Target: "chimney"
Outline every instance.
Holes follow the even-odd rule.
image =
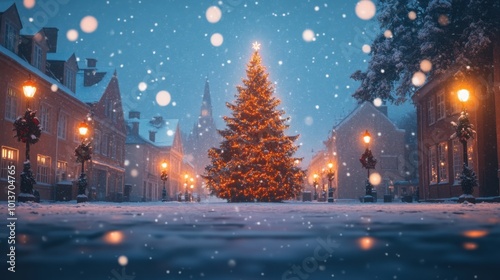
[[[139,126],[140,112],[136,111],[129,111],[129,120],[131,120],[132,126],[132,134],[135,135],[139,135]]]
[[[155,139],[156,131],[149,131],[149,140],[153,142],[155,142]]]
[[[96,68],[97,60],[98,59],[92,58],[88,58],[86,59],[87,61],[87,67],[90,68]]]

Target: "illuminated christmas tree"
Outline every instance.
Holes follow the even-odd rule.
[[[292,198],[300,192],[304,174],[298,165],[301,159],[292,157],[298,148],[294,143],[298,136],[287,136],[283,133],[288,127],[289,118],[284,118],[285,111],[276,108],[281,102],[273,96],[274,87],[268,78],[265,67],[261,63],[258,43],[253,43],[254,52],[247,66],[247,77],[243,81],[243,86],[238,86],[235,104],[227,103],[227,107],[232,111],[232,117],[224,117],[227,128],[219,131],[223,139],[219,148],[213,148],[209,150],[210,165],[206,167],[206,173],[205,178],[212,193],[231,202],[247,202],[251,201],[268,202],[277,202]]]

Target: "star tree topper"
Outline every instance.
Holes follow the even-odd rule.
[[[252,46],[252,48],[256,51],[260,50],[260,43],[256,42],[254,42]]]

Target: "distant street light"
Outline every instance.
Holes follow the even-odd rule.
[[[363,202],[374,202],[373,191],[373,187],[369,180],[370,174],[370,169],[374,169],[377,161],[376,160],[373,156],[371,151],[369,148],[369,144],[371,140],[371,136],[367,129],[363,135],[363,140],[366,144],[366,148],[365,152],[361,155],[360,161],[362,165],[362,167],[367,169],[367,180],[365,188],[365,195],[363,199]]]
[[[167,166],[167,162],[165,161],[164,160],[161,164],[162,169],[161,173],[161,177],[160,177],[163,182],[162,196],[162,200],[163,202],[168,201],[168,196],[165,184],[168,179]]]
[[[472,168],[468,166],[467,144],[467,140],[474,137],[475,131],[472,124],[470,122],[466,108],[466,103],[468,100],[470,95],[469,90],[465,89],[460,89],[457,93],[459,101],[463,104],[462,111],[458,119],[458,123],[451,122],[455,128],[455,132],[450,138],[458,138],[463,147],[463,170],[461,176],[461,186],[463,194],[459,198],[458,202],[461,203],[465,201],[475,203],[475,197],[472,195],[474,186],[477,186],[477,178],[475,173]]]
[[[319,175],[316,173],[313,174],[313,178],[314,194],[314,200],[317,200],[318,198],[317,190],[318,184],[318,179]]]
[[[14,123],[14,129],[16,132],[16,136],[18,140],[26,144],[26,151],[25,155],[26,159],[23,165],[23,170],[20,176],[21,180],[20,193],[18,197],[18,202],[23,202],[32,201],[39,202],[40,197],[38,192],[32,187],[37,181],[33,178],[33,174],[31,170],[30,157],[30,144],[34,144],[39,141],[41,134],[40,120],[34,115],[37,113],[29,108],[29,102],[34,96],[37,90],[36,83],[32,80],[30,75],[28,80],[23,83],[23,92],[27,100],[27,108],[23,116],[18,117]]]
[[[84,166],[85,161],[90,160],[92,152],[91,142],[85,143],[86,137],[89,130],[88,124],[84,121],[79,124],[78,130],[82,140],[81,144],[75,149],[76,161],[82,163],[80,176],[78,180],[78,188],[77,203],[87,202],[89,199],[85,192],[86,192],[87,182]]]
[[[328,186],[328,201],[329,203],[333,203],[334,201],[334,197],[333,197],[335,190],[333,187],[332,183],[335,177],[335,173],[333,169],[333,163],[328,163],[327,166],[328,166],[327,177],[329,185]]]

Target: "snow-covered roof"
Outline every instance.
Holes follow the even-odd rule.
[[[366,107],[369,106],[371,107],[382,116],[387,119],[387,121],[391,123],[397,129],[398,129],[396,125],[389,119],[387,115],[378,110],[371,102],[366,101],[361,104],[360,104],[349,114],[336,125],[333,128],[333,130],[337,130],[341,127],[347,123],[362,110]]]
[[[82,70],[79,71],[76,76],[76,97],[83,102],[88,103],[95,103],[99,101],[102,97],[113,76],[113,70],[107,69],[106,70],[96,69],[94,73],[104,73],[103,77],[100,81],[95,84],[91,86],[84,86],[84,71]]]
[[[139,123],[139,138],[135,135],[127,135],[126,144],[134,144],[149,143],[156,146],[161,147],[170,147],[173,145],[178,125],[178,119],[162,119],[161,117],[157,120],[161,120],[155,125],[152,124],[151,120],[147,119],[140,119],[134,118],[127,120],[127,125],[132,126],[132,123]],[[155,132],[155,142],[149,140],[149,136],[151,131]]]
[[[47,60],[63,61],[67,61],[74,53],[75,52],[61,52],[59,51],[55,53],[47,53]]]

